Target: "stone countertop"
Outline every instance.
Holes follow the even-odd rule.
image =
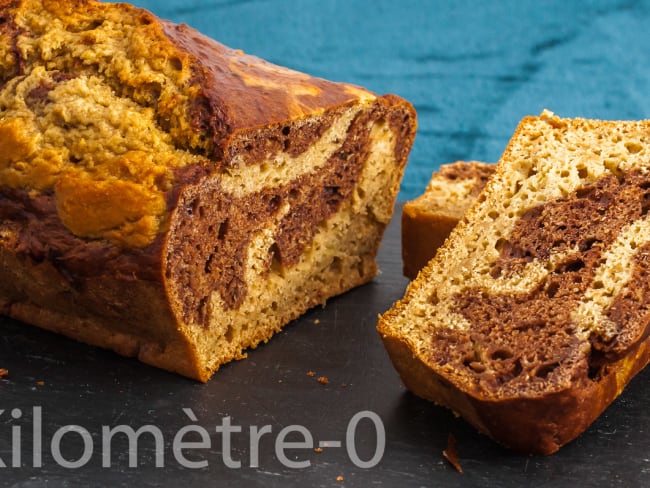
[[[174,22],[185,22],[221,42],[282,65],[325,78],[359,84],[379,93],[395,93],[413,102],[419,114],[419,130],[398,198],[410,199],[422,192],[432,171],[441,164],[461,159],[497,161],[519,120],[526,115],[538,115],[545,107],[562,116],[613,119],[637,119],[650,117],[650,1],[593,0],[589,2],[513,0],[492,1],[358,0],[136,0],[132,2]]]

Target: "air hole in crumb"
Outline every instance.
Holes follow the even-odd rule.
[[[233,341],[235,333],[234,329],[232,325],[229,325],[224,335],[225,340],[230,343]]]
[[[282,134],[285,136],[288,136],[290,133],[290,126],[284,126],[282,130]]]
[[[559,283],[555,282],[551,282],[546,288],[546,293],[549,298],[554,298],[559,290],[560,286]]]
[[[542,379],[546,379],[559,365],[558,361],[553,363],[544,365],[543,365],[538,368],[535,372],[535,376]]]
[[[647,192],[643,194],[641,204],[641,215],[644,216],[647,214],[650,209],[650,193]]]
[[[228,231],[228,227],[229,223],[227,219],[219,225],[218,234],[217,238],[220,240],[224,240]]]
[[[339,274],[342,272],[342,260],[341,258],[337,256],[336,258],[335,256],[329,266],[330,271],[334,273]]]
[[[578,174],[579,178],[584,179],[588,177],[588,172],[587,168],[581,167],[583,168],[578,168]]]
[[[522,367],[521,359],[517,359],[514,364],[514,368],[512,373],[513,377],[517,377],[520,376],[523,370],[523,365]]]
[[[580,259],[575,259],[560,264],[556,269],[556,273],[566,273],[575,272],[579,271],[585,267],[585,262]]]
[[[592,237],[593,238],[588,238],[581,242],[579,246],[579,251],[583,252],[587,251],[593,248],[595,244],[601,242],[601,241],[597,239]]]
[[[604,288],[604,284],[601,280],[597,280],[593,282],[592,287],[594,289],[602,289]]]
[[[173,57],[169,59],[169,62],[173,69],[178,70],[176,71],[181,71],[183,67],[183,64],[181,60],[177,57]]]
[[[635,142],[628,142],[624,144],[624,145],[627,150],[630,154],[635,154],[639,152],[643,149],[642,145]]]
[[[513,353],[510,351],[506,349],[498,349],[492,352],[491,351],[490,358],[493,360],[505,360],[509,359],[513,357]]]
[[[101,19],[96,19],[85,25],[74,25],[74,24],[66,26],[66,31],[70,32],[75,33],[94,30],[101,26],[105,21]]]
[[[279,207],[280,205],[281,200],[279,196],[278,195],[274,195],[269,201],[268,206],[268,208],[271,213],[275,213]]]
[[[465,366],[467,366],[475,372],[480,374],[481,373],[485,372],[488,368],[483,364],[477,361],[471,361]]]
[[[212,263],[214,259],[214,255],[212,254],[210,255],[209,255],[205,262],[204,267],[204,273],[207,275],[211,274],[212,270]]]
[[[507,242],[507,240],[503,238],[499,238],[496,242],[495,245],[495,249],[500,252],[501,252],[503,248]]]
[[[268,253],[270,257],[270,271],[280,276],[284,276],[284,267],[281,262],[279,249],[276,243],[275,243],[270,246]]]

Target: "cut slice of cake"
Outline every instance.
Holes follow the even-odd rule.
[[[384,228],[390,219],[403,170],[414,136],[417,118],[411,104],[393,95],[379,96],[356,86],[311,77],[226,47],[183,25],[175,25],[127,4],[76,0],[0,0],[0,313],[204,381],[223,363],[238,358],[314,305],[372,279],[376,273],[375,257]]]
[[[401,224],[403,274],[412,280],[434,255],[474,201],[492,174],[495,166],[480,162],[459,162],[442,165],[432,176],[423,194],[403,205]]]
[[[551,454],[585,430],[622,391],[631,378],[646,365],[650,356],[650,214],[650,121],[622,122],[559,118],[546,111],[539,117],[527,117],[521,122],[486,187],[436,255],[409,286],[404,298],[379,319],[378,329],[393,362],[408,388],[419,396],[451,408],[483,432],[505,445],[521,451]]]

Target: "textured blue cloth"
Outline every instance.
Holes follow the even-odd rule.
[[[316,76],[359,84],[379,93],[395,93],[413,102],[419,114],[419,131],[400,192],[400,200],[413,198],[423,190],[432,171],[443,163],[460,159],[497,161],[519,120],[525,115],[538,114],[546,107],[560,115],[616,119],[650,118],[650,1],[507,0],[503,1],[331,0],[198,0],[174,1],[132,0],[136,4],[174,22],[185,22],[227,45]]]

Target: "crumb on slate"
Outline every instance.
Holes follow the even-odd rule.
[[[329,379],[325,376],[322,376],[318,377],[317,381],[322,384],[325,385],[329,384]]]
[[[458,454],[457,446],[455,437],[450,433],[448,437],[448,442],[447,449],[443,450],[443,455],[449,462],[459,473],[463,472],[459,461]]]

